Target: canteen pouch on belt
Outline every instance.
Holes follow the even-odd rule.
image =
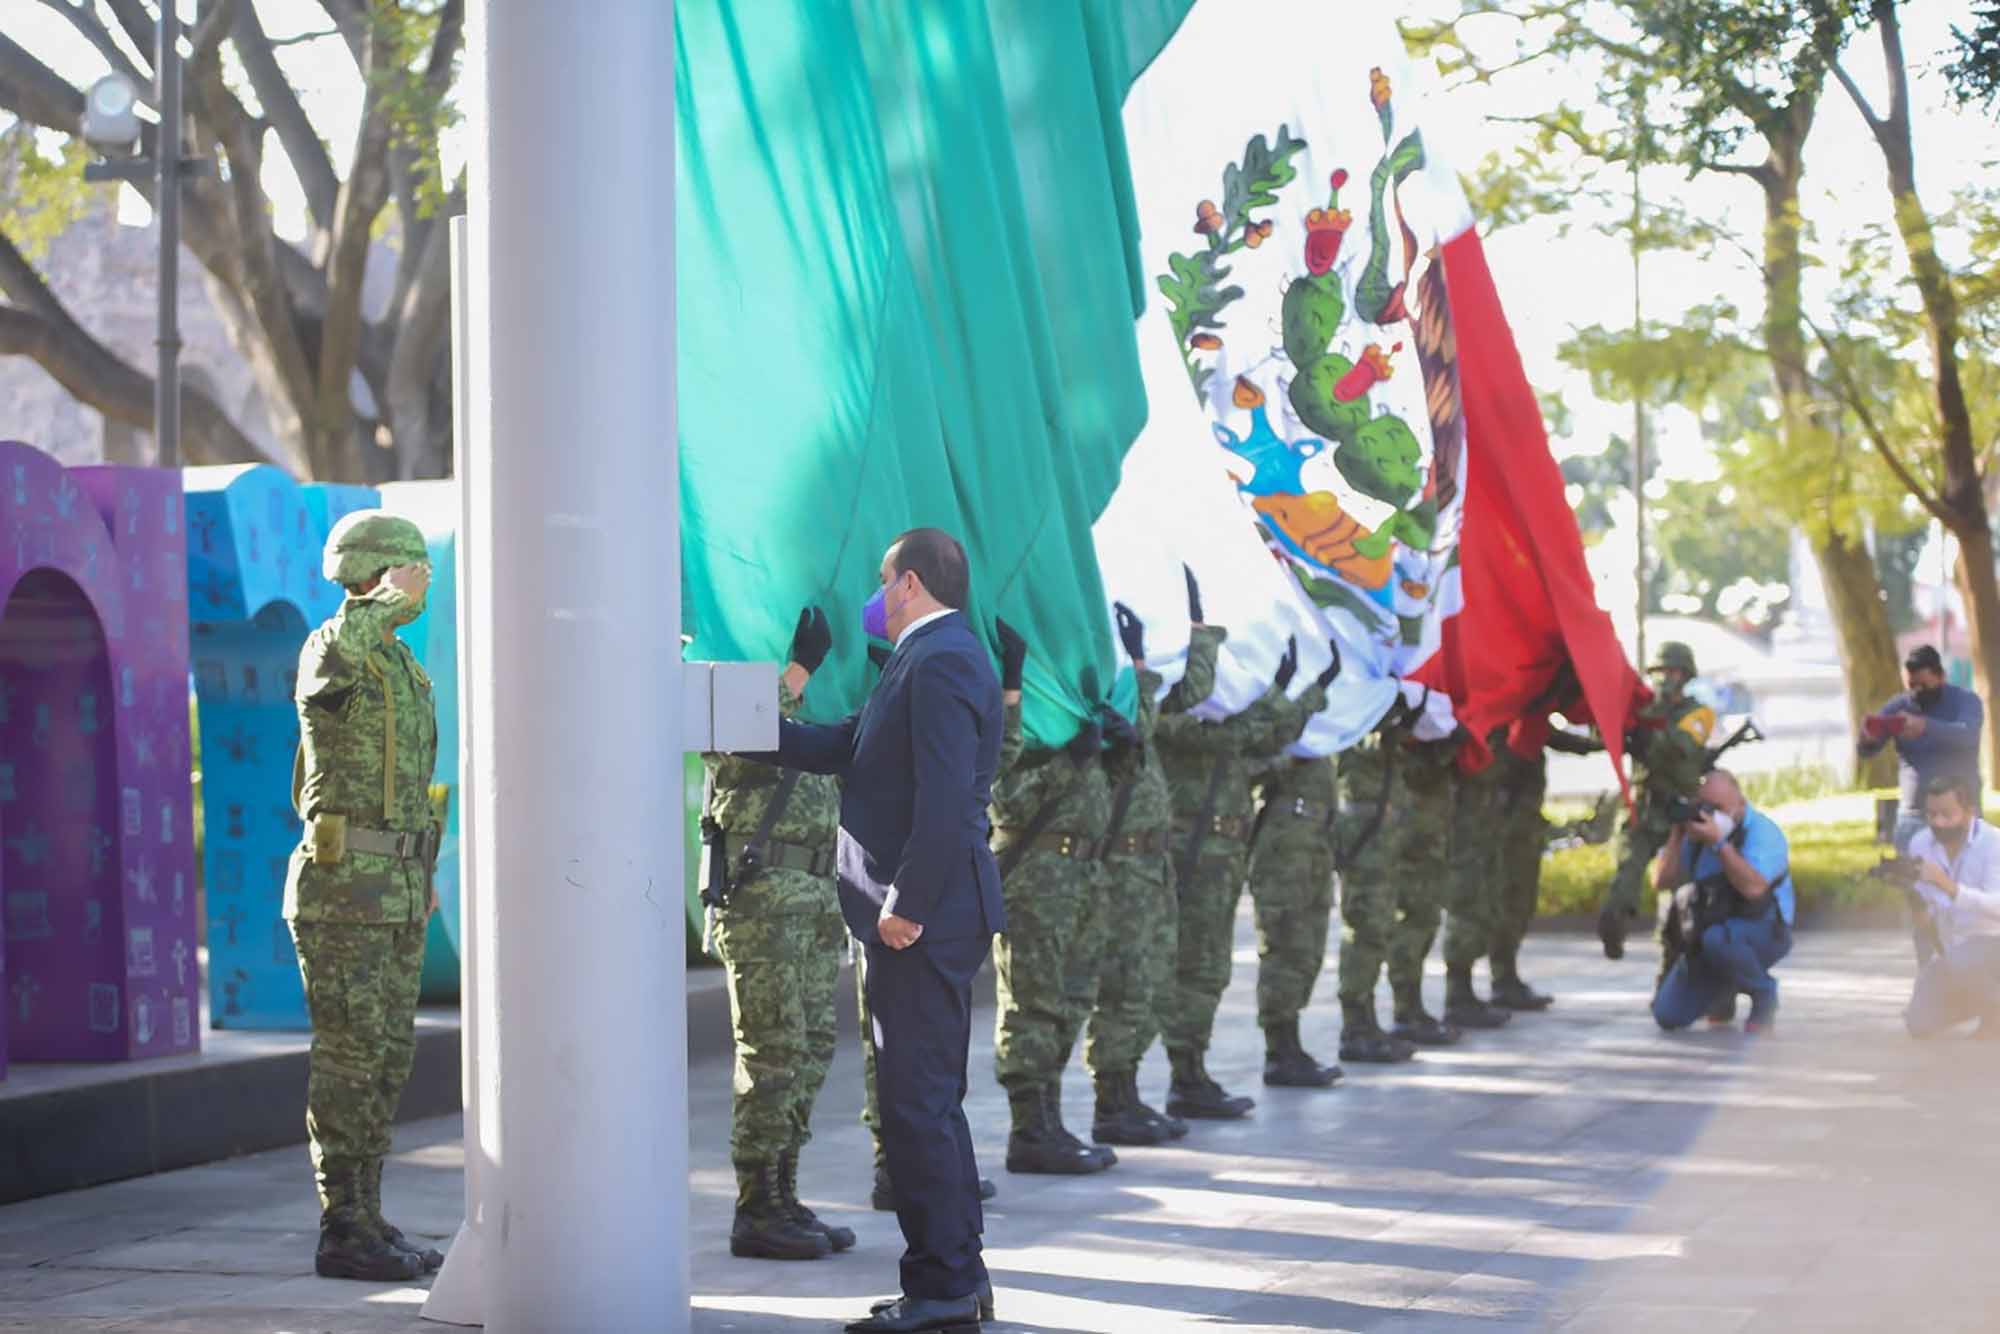
[[[343,814],[322,814],[307,823],[313,863],[319,865],[337,865],[345,858],[346,849],[347,817]]]

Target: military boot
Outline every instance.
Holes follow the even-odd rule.
[[[1266,1026],[1266,1057],[1262,1079],[1266,1086],[1308,1088],[1328,1088],[1343,1076],[1339,1065],[1322,1066],[1303,1048],[1298,1031],[1298,1022],[1295,1018],[1283,1023]]]
[[[1044,1086],[1009,1087],[1008,1092],[1012,1123],[1007,1149],[1006,1170],[1026,1174],[1077,1175],[1100,1172],[1111,1166],[1094,1151],[1061,1130],[1059,1121],[1052,1128],[1049,1115],[1051,1100]]]
[[[849,1228],[827,1224],[799,1199],[797,1192],[798,1147],[794,1146],[778,1157],[784,1201],[794,1222],[811,1231],[816,1231],[825,1236],[834,1252],[842,1252],[852,1248],[856,1241],[856,1234]]]
[[[1382,1030],[1377,1019],[1373,996],[1361,1001],[1342,1000],[1343,1026],[1338,1058],[1346,1062],[1391,1064],[1411,1060],[1415,1053],[1415,1045],[1407,1040],[1389,1035]]]
[[[874,1144],[874,1168],[871,1201],[872,1208],[877,1211],[893,1212],[897,1206],[892,1182],[887,1169],[885,1151],[878,1137]]]
[[[1536,990],[1519,977],[1518,973],[1510,967],[1495,970],[1490,989],[1490,1003],[1512,1011],[1533,1012],[1545,1010],[1553,1004],[1554,997]]]
[[[739,1190],[731,1237],[731,1254],[738,1257],[789,1260],[809,1260],[823,1258],[832,1252],[832,1243],[824,1233],[806,1227],[793,1218],[785,1195],[780,1164],[775,1157],[758,1163],[735,1163]]]
[[[1094,1077],[1095,1102],[1091,1138],[1098,1143],[1134,1146],[1152,1146],[1163,1142],[1169,1137],[1163,1121],[1148,1116],[1139,1103],[1136,1094],[1136,1070],[1098,1072]]]
[[[1608,902],[1601,907],[1597,922],[1597,932],[1606,958],[1616,960],[1623,959],[1628,931],[1627,915]]]
[[[1188,1134],[1189,1127],[1186,1122],[1178,1117],[1162,1113],[1144,1102],[1139,1092],[1137,1069],[1125,1072],[1126,1091],[1130,1101],[1142,1116],[1160,1129],[1166,1140],[1179,1140]]]
[[[1193,1119],[1241,1119],[1255,1107],[1254,1099],[1230,1094],[1206,1072],[1204,1054],[1198,1051],[1183,1049],[1169,1049],[1172,1072],[1166,1111],[1168,1115]]]
[[[1424,1008],[1420,987],[1396,988],[1393,1035],[1421,1046],[1441,1046],[1456,1044],[1462,1037],[1460,1030],[1448,1023],[1442,1023]]]
[[[1118,1160],[1114,1150],[1107,1145],[1088,1145],[1066,1129],[1062,1119],[1060,1082],[1044,1085],[1045,1120],[1053,1136],[1058,1142],[1083,1149],[1108,1168],[1116,1165]]]
[[[369,1217],[366,1199],[365,1163],[359,1160],[332,1158],[322,1160],[317,1173],[322,1212],[314,1271],[321,1277],[380,1282],[407,1282],[421,1277],[426,1270],[420,1256],[391,1244]]]
[[[444,1254],[433,1247],[411,1242],[400,1229],[387,1222],[382,1212],[380,1191],[384,1160],[376,1158],[365,1161],[363,1169],[364,1199],[371,1219],[387,1241],[393,1246],[418,1256],[427,1272],[435,1272],[443,1266]]]
[[[1447,971],[1445,1022],[1460,1029],[1494,1029],[1505,1026],[1513,1017],[1509,1010],[1488,1004],[1477,995],[1469,965],[1464,967],[1451,966]]]

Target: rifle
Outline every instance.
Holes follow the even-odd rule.
[[[1706,748],[1703,774],[1715,769],[1724,755],[1736,746],[1749,742],[1760,742],[1766,739],[1753,719],[1746,719],[1730,736],[1717,746]]]

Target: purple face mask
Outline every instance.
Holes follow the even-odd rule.
[[[864,605],[861,614],[861,624],[865,634],[873,638],[888,641],[891,637],[887,629],[886,614],[885,589],[879,587]]]

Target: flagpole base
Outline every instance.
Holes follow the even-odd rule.
[[[482,1278],[483,1260],[479,1234],[467,1223],[462,1222],[447,1251],[445,1263],[438,1273],[420,1314],[422,1319],[443,1324],[466,1327],[483,1327],[485,1323]]]

